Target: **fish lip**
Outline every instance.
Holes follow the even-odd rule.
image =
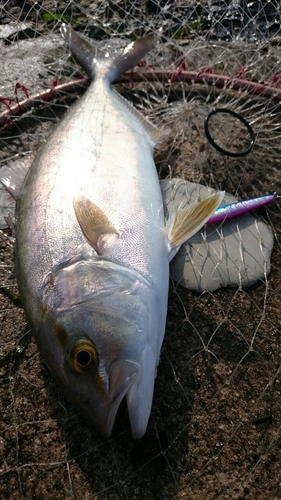
[[[110,437],[115,421],[118,409],[123,399],[133,386],[139,382],[141,375],[141,366],[137,362],[129,360],[119,359],[113,361],[110,366],[108,374],[109,382],[109,393],[108,412],[106,422],[102,427],[102,432],[105,437]]]

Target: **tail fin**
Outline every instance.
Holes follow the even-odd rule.
[[[135,42],[128,45],[121,54],[120,54],[114,59],[110,68],[110,81],[113,81],[119,76],[136,65],[139,62],[155,47],[162,33],[162,29],[157,31],[149,34],[139,39]]]
[[[97,52],[95,48],[85,39],[80,36],[69,26],[63,23],[60,29],[62,35],[66,43],[76,60],[86,72],[91,79],[95,73],[95,65],[94,61],[97,56]]]
[[[157,42],[161,35],[162,29],[145,36],[130,44],[119,54],[111,60],[111,64],[109,64],[109,69],[107,76],[110,82],[112,82],[120,75],[134,66],[149,52],[156,46]],[[96,65],[99,58],[98,57],[96,49],[85,39],[80,36],[69,26],[62,24],[61,29],[61,33],[65,40],[71,52],[76,60],[86,72],[90,78],[94,78],[96,71]]]

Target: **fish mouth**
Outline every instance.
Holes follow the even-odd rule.
[[[101,429],[102,434],[106,437],[110,437],[115,421],[118,409],[123,399],[126,395],[133,387],[137,387],[141,377],[141,367],[136,361],[124,360],[120,360],[116,360],[111,364],[108,375],[109,381],[109,392],[108,413],[104,423]]]
[[[108,437],[112,430],[118,409],[123,398],[126,397],[126,400],[133,439],[140,439],[145,434],[150,414],[152,404],[154,388],[154,382],[156,375],[156,364],[155,353],[151,347],[147,345],[147,349],[142,352],[139,362],[121,359],[113,362],[109,371],[109,402],[108,415],[106,425],[106,430]]]

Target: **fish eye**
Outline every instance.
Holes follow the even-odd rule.
[[[80,339],[75,341],[69,350],[67,356],[67,361],[70,366],[76,373],[85,374],[92,370],[97,370],[99,362],[97,349],[94,343],[87,339]]]
[[[81,367],[85,368],[87,367],[91,360],[91,356],[88,350],[82,350],[76,353],[76,360]]]

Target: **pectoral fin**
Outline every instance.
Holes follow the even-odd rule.
[[[35,155],[33,154],[29,154],[10,163],[9,166],[4,166],[0,168],[0,229],[3,229],[7,227],[12,227],[15,209],[15,201],[18,197],[22,187],[24,179],[33,160]]]
[[[15,200],[17,199],[21,190],[25,177],[34,158],[35,154],[30,154],[11,163],[9,167],[2,167],[0,170],[0,182]]]
[[[184,209],[176,211],[173,213],[168,221],[166,232],[168,240],[170,255],[170,260],[173,258],[180,246],[194,235],[206,222],[211,216],[220,204],[224,196],[224,192],[219,192],[207,198]]]
[[[78,196],[73,199],[73,205],[76,217],[79,224],[84,235],[90,244],[95,250],[98,254],[102,253],[99,247],[99,239],[101,235],[114,233],[119,234],[105,214],[101,209],[87,198],[83,196]]]

